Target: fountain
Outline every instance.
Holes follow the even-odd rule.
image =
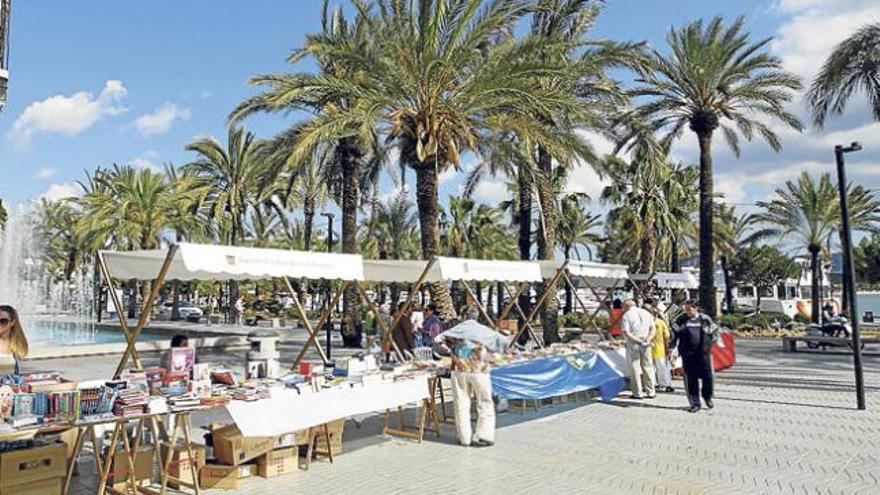
[[[49,270],[44,248],[50,239],[44,239],[40,230],[41,216],[39,205],[34,202],[10,206],[5,228],[0,235],[0,304],[8,304],[17,308],[31,340],[55,342],[66,342],[70,340],[87,340],[94,331],[93,320],[93,279],[91,266],[80,266],[73,273],[70,281],[57,279]],[[46,324],[53,320],[64,324]]]

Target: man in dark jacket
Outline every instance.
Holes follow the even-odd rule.
[[[682,359],[686,389],[690,405],[689,412],[698,412],[701,407],[700,396],[702,395],[708,409],[714,408],[713,400],[714,372],[712,368],[711,347],[718,338],[718,328],[709,315],[699,312],[696,301],[690,300],[685,303],[684,314],[676,319],[673,330],[672,346],[676,345]],[[702,390],[699,386],[702,381]]]

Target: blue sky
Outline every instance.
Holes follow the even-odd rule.
[[[225,137],[225,119],[231,108],[254,91],[245,82],[254,74],[289,70],[284,56],[302,42],[306,33],[319,29],[320,0],[301,0],[244,2],[227,0],[153,0],[149,2],[18,0],[13,5],[9,102],[0,115],[0,198],[13,203],[40,196],[59,197],[71,192],[84,170],[115,163],[157,167],[168,161],[181,165],[191,158],[182,148],[197,134]],[[775,36],[771,50],[783,57],[786,67],[810,78],[835,43],[867,21],[880,19],[880,2],[860,0],[673,0],[610,0],[593,34],[620,40],[644,40],[661,49],[667,29],[700,17],[745,15],[755,36]],[[746,208],[756,200],[764,199],[783,181],[803,171],[829,170],[832,144],[861,139],[867,150],[853,158],[852,179],[874,187],[880,186],[880,126],[872,124],[864,104],[856,101],[849,112],[823,132],[783,133],[784,152],[776,156],[762,142],[747,146],[738,161],[720,145],[716,147],[716,184],[729,200]],[[296,120],[296,116],[253,118],[247,127],[265,137]],[[574,172],[569,188],[594,194],[602,188],[597,176],[584,166]],[[501,179],[488,182],[478,190],[478,199],[497,203],[505,193]],[[696,141],[686,139],[675,148],[676,155],[686,162],[696,161]],[[457,194],[459,179],[452,174],[445,175],[440,195]],[[608,150],[608,143],[597,136],[591,137],[598,150]],[[384,190],[391,190],[390,180],[384,181]],[[800,100],[794,107],[804,110]]]

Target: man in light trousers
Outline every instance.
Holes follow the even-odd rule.
[[[648,311],[637,306],[634,300],[629,299],[624,302],[624,313],[621,324],[621,332],[625,339],[627,360],[632,372],[631,383],[633,399],[642,399],[646,397],[652,400],[655,396],[654,373],[654,366],[651,354],[651,345],[655,330],[654,316]]]
[[[453,369],[451,376],[453,392],[455,423],[460,443],[465,446],[485,447],[494,445],[495,435],[495,408],[492,396],[492,389],[489,369],[490,351],[482,346],[461,339],[447,338],[442,334],[436,343],[439,351],[452,355]],[[477,419],[475,429],[471,423],[471,413],[472,399],[476,401]],[[464,316],[468,319],[475,319],[475,315],[469,313]]]

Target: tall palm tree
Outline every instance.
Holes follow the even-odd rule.
[[[735,311],[732,293],[732,286],[729,267],[729,261],[732,256],[741,250],[752,245],[774,233],[772,229],[759,227],[760,218],[754,214],[736,214],[735,206],[717,203],[714,226],[715,238],[715,249],[718,254],[725,283],[725,301],[728,313]]]
[[[183,167],[185,171],[201,180],[208,188],[204,204],[206,216],[214,222],[221,242],[230,245],[241,245],[245,239],[246,231],[245,218],[250,208],[264,200],[266,191],[271,191],[276,178],[267,173],[267,163],[263,156],[264,142],[255,138],[253,134],[240,127],[229,126],[226,146],[211,136],[198,137],[186,146],[186,150],[196,153],[196,160]],[[237,281],[229,281],[229,301],[236,301],[239,296]],[[230,311],[235,312],[235,304],[229,304]]]
[[[868,99],[875,122],[880,120],[880,22],[875,22],[864,26],[853,35],[837,45],[812,83],[807,98],[812,109],[813,122],[818,128],[822,128],[829,114],[841,114],[850,98],[857,91],[863,91]]]
[[[587,39],[586,35],[595,24],[602,10],[602,2],[585,0],[538,0],[531,21],[531,34],[543,45],[538,54],[539,60],[547,60],[562,64],[572,63],[577,69],[575,78],[548,73],[538,78],[537,84],[569,94],[581,101],[580,112],[557,111],[550,113],[540,111],[533,116],[558,132],[565,133],[574,126],[584,129],[605,130],[608,115],[613,113],[626,102],[625,94],[616,81],[608,76],[608,70],[615,68],[640,68],[643,60],[640,44],[611,42],[607,40]],[[535,181],[539,214],[537,245],[537,259],[552,260],[556,258],[557,236],[557,210],[553,184],[555,167],[564,168],[574,165],[574,157],[588,164],[596,164],[598,160],[587,143],[583,142],[578,134],[572,134],[567,137],[574,153],[557,154],[538,142],[532,155],[536,166]],[[558,298],[552,296],[547,298],[541,313],[544,341],[558,342]],[[541,285],[540,292],[556,295],[556,287],[547,282]]]
[[[8,219],[8,213],[4,205],[2,200],[0,200],[0,229],[6,228],[5,227],[6,223]]]
[[[574,77],[574,67],[553,61],[541,61],[536,55],[548,44],[539,44],[533,36],[515,40],[511,34],[517,22],[529,13],[530,2],[523,0],[427,0],[419,2],[401,2],[397,0],[378,0],[368,5],[356,1],[360,18],[367,20],[367,29],[378,42],[374,50],[340,47],[332,55],[363,77],[347,79],[325,75],[311,82],[315,91],[352,102],[352,107],[322,114],[306,124],[303,138],[304,146],[336,137],[355,136],[365,140],[377,134],[384,135],[399,148],[401,162],[416,172],[416,197],[420,223],[422,255],[426,259],[439,254],[438,174],[452,167],[459,168],[461,151],[476,149],[479,142],[487,136],[500,132],[515,132],[520,136],[545,145],[562,160],[572,145],[567,133],[553,131],[546,123],[537,121],[534,115],[559,113],[576,114],[580,109],[575,99],[559,88],[542,87],[534,84],[536,73],[558,73],[560,77]],[[432,288],[441,313],[447,316],[453,313],[446,288],[437,283]]]
[[[265,143],[243,128],[229,127],[226,146],[211,136],[198,137],[186,146],[186,150],[196,153],[196,159],[184,167],[185,171],[199,178],[209,188],[205,203],[205,208],[210,219],[221,224],[228,221],[229,229],[220,241],[230,245],[241,245],[246,233],[245,218],[249,208],[261,201],[265,192],[269,190],[275,178],[266,173],[266,162],[261,155]]]
[[[573,252],[578,259],[582,258],[577,247],[584,247],[592,260],[591,245],[599,244],[600,236],[593,230],[601,224],[601,215],[586,212],[581,199],[574,195],[566,195],[560,198],[560,202],[557,230],[557,239],[559,246],[563,253],[565,261],[571,259]],[[565,284],[565,302],[564,313],[570,313],[573,309],[573,298],[570,285]]]
[[[787,180],[784,187],[776,189],[776,198],[770,201],[761,201],[757,203],[762,210],[758,215],[758,219],[773,227],[773,233],[783,238],[793,238],[808,249],[811,259],[811,279],[812,317],[814,322],[818,323],[820,300],[820,255],[831,242],[832,237],[839,232],[841,226],[840,207],[837,190],[828,173],[822,174],[816,182],[807,172],[803,172],[797,181]],[[847,193],[850,208],[850,221],[853,229],[874,233],[880,232],[880,201],[868,190],[861,186],[849,185]]]
[[[713,315],[716,311],[712,217],[714,189],[711,147],[713,135],[719,130],[735,154],[739,155],[739,135],[749,140],[756,134],[763,138],[775,152],[782,148],[778,137],[764,118],[777,120],[790,127],[801,131],[802,123],[784,107],[801,87],[800,78],[781,69],[781,61],[767,52],[768,39],[751,42],[742,16],[727,27],[720,16],[707,23],[698,20],[678,29],[672,28],[667,36],[670,54],[652,51],[648,70],[643,71],[639,85],[633,92],[634,96],[648,98],[646,102],[628,115],[629,120],[650,122],[651,128],[666,131],[666,144],[680,137],[686,126],[697,135],[700,149],[699,212],[700,244],[700,303],[705,311]]]
[[[305,44],[288,56],[288,62],[295,66],[309,57],[318,64],[318,75],[302,72],[263,75],[252,78],[249,83],[266,88],[263,92],[244,101],[230,115],[230,122],[237,122],[255,113],[288,113],[292,111],[303,110],[317,116],[328,114],[348,114],[360,96],[352,92],[324,91],[320,83],[327,81],[343,81],[350,87],[364,78],[363,68],[346,62],[345,58],[337,56],[339,51],[350,51],[366,57],[375,47],[374,34],[366,26],[364,16],[358,16],[353,23],[346,19],[341,8],[330,9],[328,1],[323,0],[321,32],[307,36]],[[316,147],[322,147],[328,160],[326,173],[335,175],[327,185],[334,187],[342,213],[342,253],[358,253],[357,216],[365,184],[378,180],[378,169],[385,157],[377,143],[371,127],[348,122],[342,124],[331,133],[312,134],[313,139],[306,142],[289,137],[300,135],[296,127],[278,136],[282,141],[288,143],[285,162],[292,170],[302,165],[306,156],[314,155]],[[360,321],[357,291],[352,286],[344,295],[345,317],[343,321],[343,336],[351,336]],[[311,221],[307,219],[307,248],[311,247]]]
[[[634,267],[639,273],[650,274],[655,271],[658,246],[661,239],[667,238],[673,233],[679,218],[668,199],[673,196],[682,196],[688,185],[675,182],[675,170],[662,151],[639,148],[630,163],[618,157],[607,157],[604,168],[611,182],[602,191],[602,200],[615,206],[615,214],[626,219],[638,242],[639,258],[638,266]]]

